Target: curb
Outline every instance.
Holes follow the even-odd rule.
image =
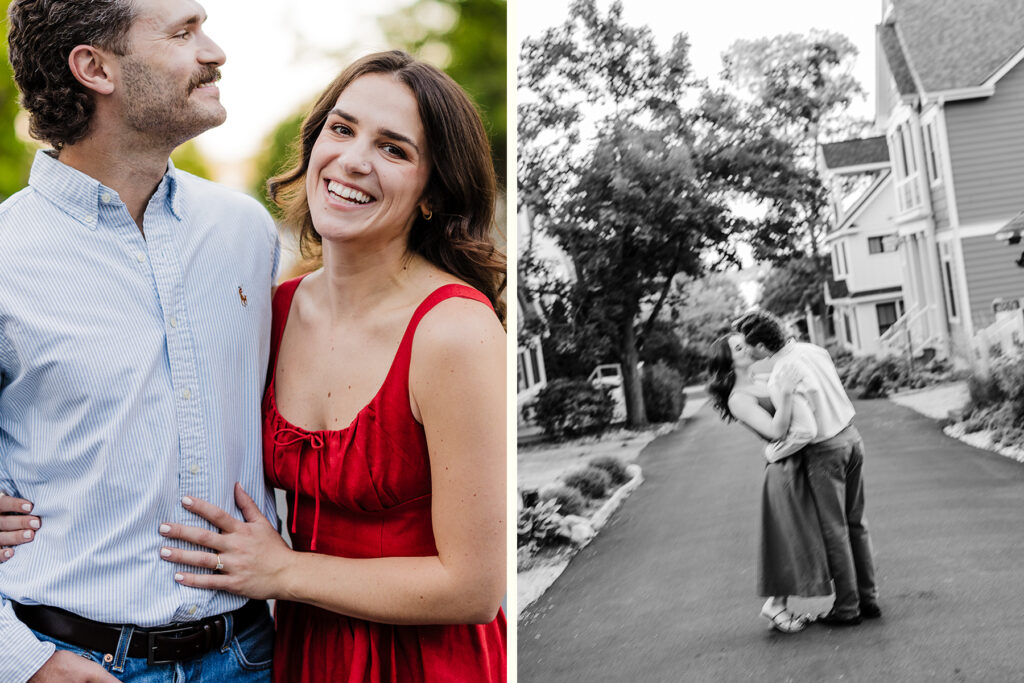
[[[520,595],[517,604],[517,621],[521,618],[527,608],[543,595],[564,571],[570,562],[573,556],[589,544],[600,530],[608,521],[613,513],[632,492],[644,482],[641,466],[631,462],[626,469],[632,475],[631,479],[620,487],[594,514],[589,521],[594,533],[586,540],[574,549],[568,557],[557,563],[528,569],[520,574],[533,574],[539,577],[536,583],[535,595]]]
[[[996,453],[1024,464],[1024,450],[1012,447],[995,446],[991,438],[991,430],[984,430],[976,432],[967,433],[961,423],[943,427],[943,432],[948,436],[978,449]]]

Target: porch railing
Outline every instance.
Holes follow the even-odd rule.
[[[1014,357],[1024,355],[1024,310],[1019,309],[997,313],[995,322],[987,327],[978,330],[972,341],[972,346],[976,361],[982,371],[987,373],[994,359],[1007,356]]]
[[[939,336],[932,331],[929,321],[929,314],[936,308],[930,305],[916,307],[908,311],[894,322],[886,332],[879,337],[879,350],[882,355],[900,355],[908,353],[915,355],[937,342]]]

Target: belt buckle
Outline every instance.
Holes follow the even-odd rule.
[[[147,643],[147,665],[167,664],[182,661],[180,658],[164,659],[156,659],[155,652],[157,646],[155,639],[162,636],[168,636],[171,640],[176,639],[170,634],[180,634],[194,628],[194,626],[185,626],[156,630],[146,631]]]

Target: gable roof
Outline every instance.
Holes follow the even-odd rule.
[[[830,170],[876,164],[888,164],[889,160],[888,146],[884,136],[865,138],[822,144],[821,147],[825,166]]]
[[[983,85],[1024,48],[1024,0],[892,0],[894,10],[888,23],[879,27],[879,34],[894,76],[900,68],[898,57],[889,58],[894,46],[885,47],[891,40],[883,26],[892,24],[909,70],[927,93],[977,87]],[[897,83],[902,94],[906,83],[897,78]]]
[[[876,32],[882,53],[896,84],[899,94],[903,96],[914,94],[918,91],[898,38],[894,24],[889,23],[876,26]]]

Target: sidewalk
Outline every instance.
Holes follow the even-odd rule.
[[[942,434],[931,420],[886,400],[857,402],[859,426],[868,448],[865,470],[867,506],[876,552],[884,619],[845,630],[815,626],[792,637],[774,632],[757,614],[761,602],[754,594],[754,558],[762,471],[757,440],[741,426],[723,424],[706,406],[679,430],[653,441],[638,458],[646,479],[594,541],[576,556],[560,579],[524,615],[519,625],[518,680],[522,682],[595,681],[1018,681],[1024,672],[1024,589],[1024,467],[999,455],[973,449]]]

